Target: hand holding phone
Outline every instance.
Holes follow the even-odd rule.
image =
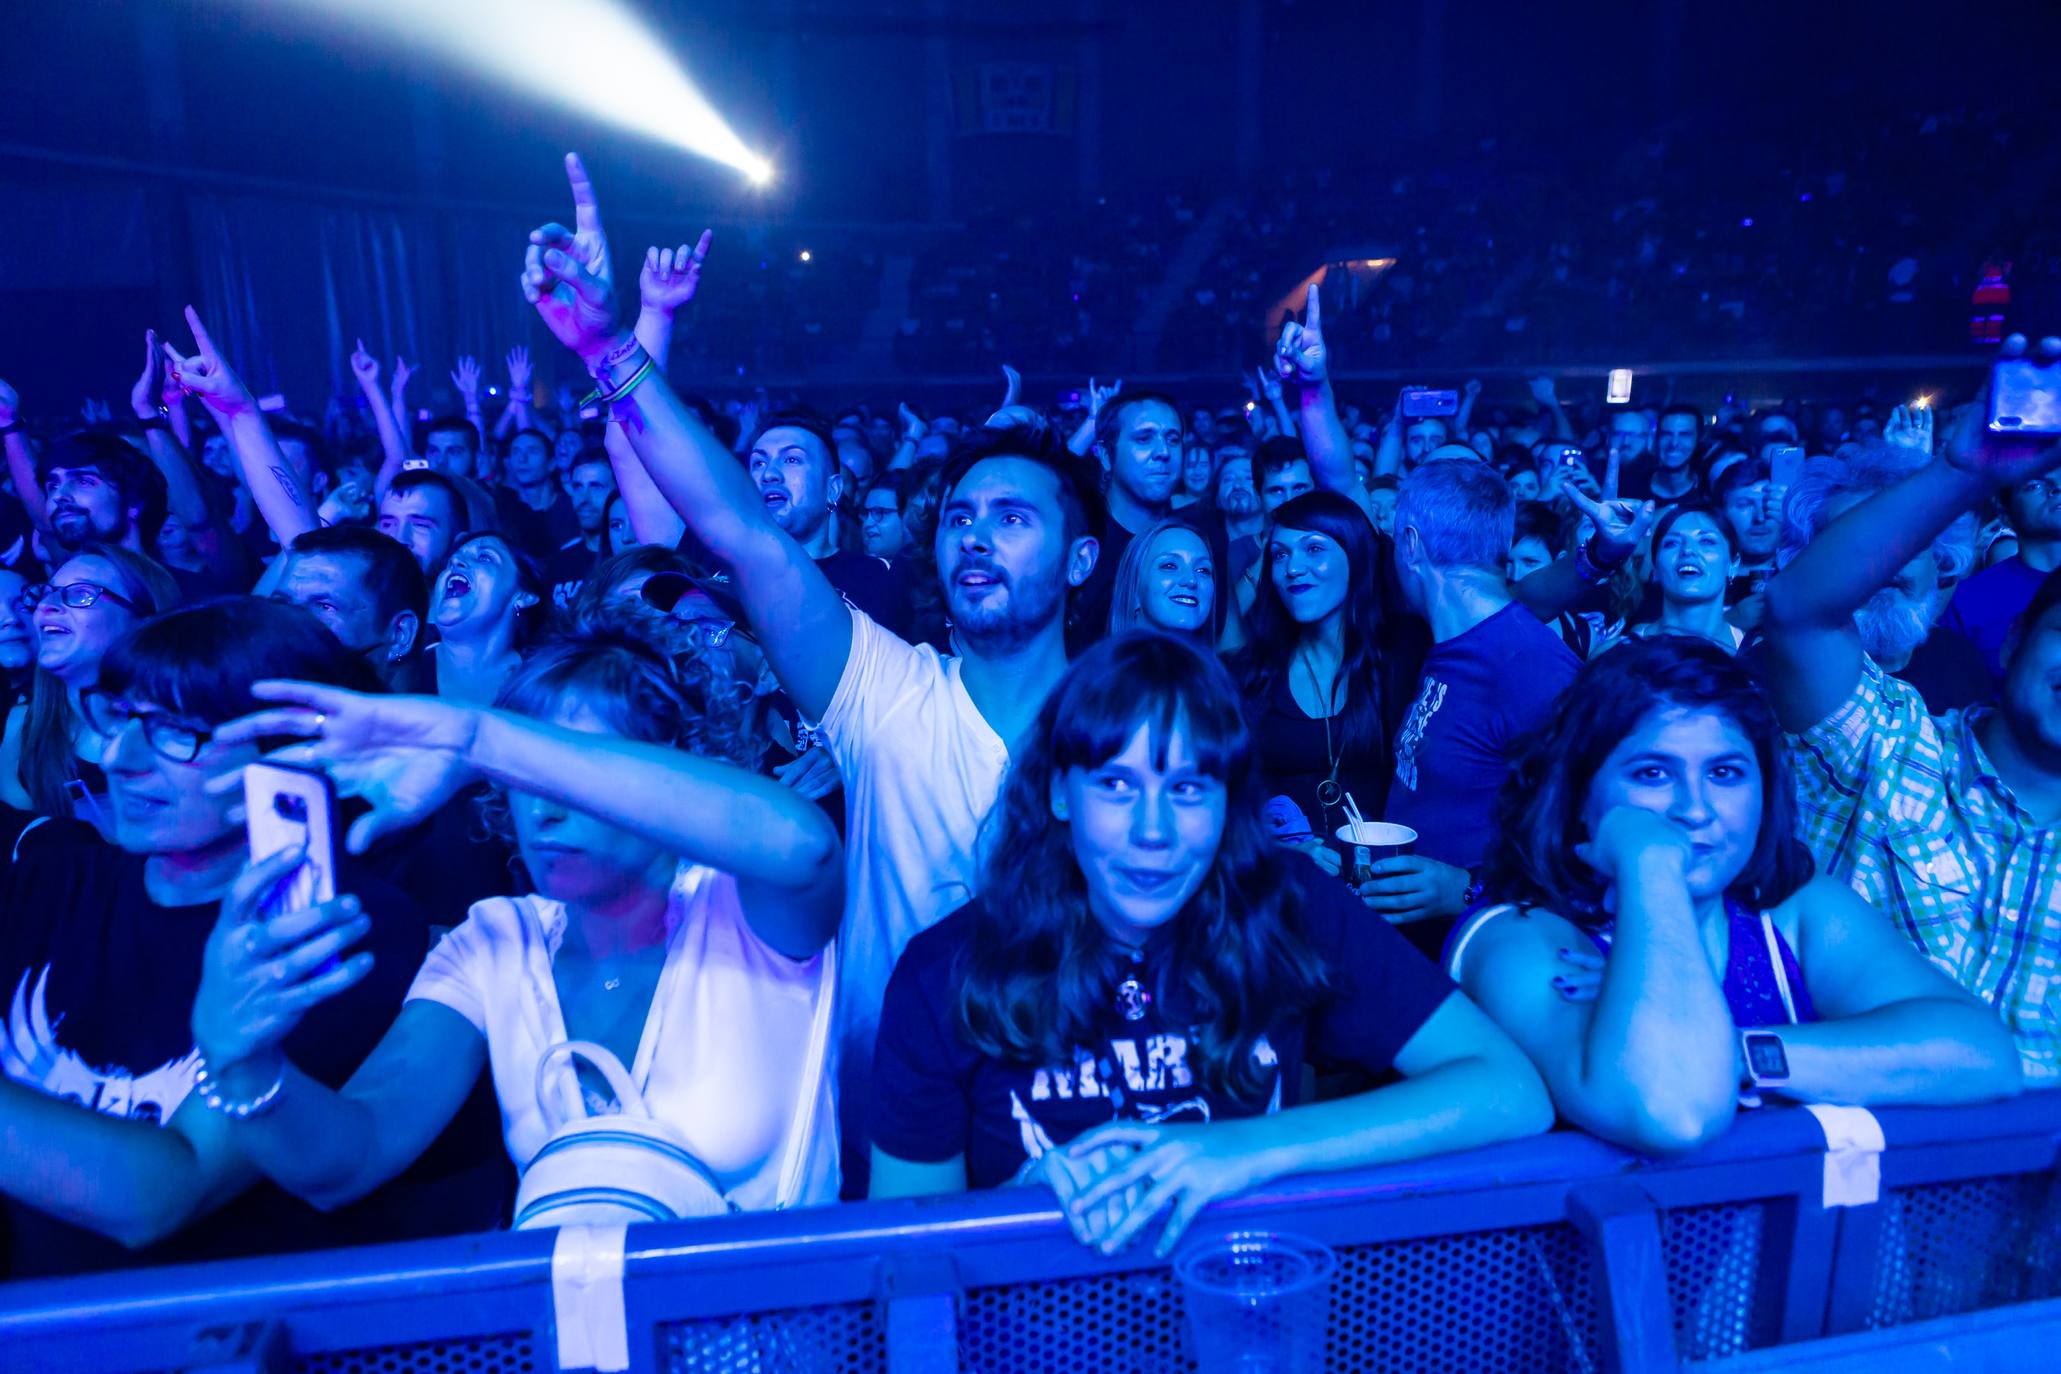
[[[1784,489],[1794,486],[1802,474],[1805,458],[1805,449],[1798,445],[1775,445],[1770,447],[1770,479],[1772,486]]]
[[[336,898],[336,796],[328,776],[318,771],[262,761],[247,765],[242,776],[251,859],[253,863],[285,851],[303,850],[305,856],[267,902],[261,915],[266,917],[304,909]]]

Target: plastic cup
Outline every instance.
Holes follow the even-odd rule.
[[[1278,1233],[1240,1231],[1189,1251],[1176,1263],[1175,1272],[1182,1289],[1198,1374],[1323,1374],[1331,1282],[1338,1264],[1331,1249],[1308,1238]]]
[[[1338,840],[1351,847],[1350,862],[1347,866],[1351,882],[1356,886],[1372,878],[1371,865],[1379,860],[1413,853],[1418,834],[1412,828],[1398,824],[1379,821],[1349,822],[1338,828],[1335,835]]]

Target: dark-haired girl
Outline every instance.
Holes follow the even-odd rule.
[[[1327,842],[1347,819],[1344,802],[1347,791],[1368,817],[1381,814],[1393,769],[1390,735],[1393,712],[1406,701],[1423,653],[1422,641],[1409,646],[1407,628],[1386,616],[1393,561],[1362,509],[1347,497],[1319,490],[1295,497],[1274,510],[1252,608],[1244,618],[1248,641],[1235,662],[1271,797],[1285,798],[1293,809],[1275,802],[1283,838],[1297,838],[1296,814],[1305,822],[1299,833]],[[1328,867],[1337,851],[1310,848]]]
[[[1692,636],[1736,652],[1745,634],[1725,618],[1725,589],[1740,564],[1731,525],[1715,510],[1698,502],[1672,506],[1656,521],[1652,536],[1653,576],[1660,595],[1656,618],[1634,626],[1630,632],[1637,637],[1669,635]]]
[[[1887,920],[1843,885],[1818,876],[1796,835],[1791,783],[1773,712],[1749,670],[1717,646],[1681,638],[1630,641],[1583,668],[1548,728],[1533,740],[1502,792],[1498,847],[1490,853],[1489,889],[1504,900],[1463,922],[1448,945],[1447,969],[1532,1056],[1565,1120],[1603,1138],[1653,1153],[1687,1150],[1724,1131],[1737,1105],[1766,1094],[1831,1103],[1952,1103],[2006,1096],[2020,1086],[2014,1044],[1994,1013],[1925,960]]]
[[[989,826],[981,896],[910,942],[886,991],[874,1063],[872,1196],[916,1195],[1043,1180],[1060,1192],[1078,1236],[1113,1253],[1164,1211],[1163,1254],[1205,1204],[1288,1173],[1379,1162],[1474,1146],[1542,1130],[1549,1114],[1536,1075],[1492,1024],[1382,921],[1370,919],[1347,888],[1273,842],[1261,817],[1262,788],[1250,736],[1228,675],[1205,651],[1162,634],[1132,633],[1099,644],[1069,669],[1021,744]],[[1307,1058],[1409,1080],[1324,1104],[1298,1104],[1299,1068]]]

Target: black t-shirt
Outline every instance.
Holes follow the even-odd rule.
[[[842,549],[815,561],[827,578],[849,603],[897,636],[906,636],[909,618],[908,599],[901,581],[887,561],[855,550]]]
[[[561,611],[570,604],[596,566],[600,555],[587,547],[583,538],[577,535],[541,561],[541,571],[553,606]]]
[[[1315,1015],[1271,1030],[1255,1054],[1275,1067],[1271,1094],[1252,1104],[1212,1091],[1189,1059],[1189,1031],[1160,1017],[1163,988],[1135,1022],[1119,1015],[1112,987],[1109,1016],[1097,1044],[1077,1050],[1073,1064],[1040,1066],[982,1056],[963,1040],[954,1009],[964,953],[977,932],[980,898],[913,938],[897,963],[886,992],[874,1057],[871,1111],[872,1141],[898,1160],[939,1163],[964,1155],[971,1188],[1006,1184],[1027,1161],[1113,1119],[1202,1122],[1263,1114],[1298,1103],[1302,1062],[1355,1067],[1377,1077],[1390,1073],[1394,1057],[1454,990],[1450,980],[1340,883],[1297,859],[1289,901],[1329,973],[1332,993]],[[1154,989],[1165,942],[1150,943],[1136,975],[1143,986]]]
[[[1994,702],[1998,692],[1980,647],[1968,636],[1937,623],[1903,668],[1892,675],[1917,688],[1930,714],[1939,715],[1954,710]]]
[[[0,857],[0,991],[18,1011],[8,1021],[5,1072],[16,1081],[114,1116],[152,1122],[166,1121],[191,1090],[196,1059],[190,1020],[206,941],[218,917],[218,903],[164,908],[151,901],[144,887],[144,858],[107,846],[78,822],[37,825]],[[498,1225],[504,1217],[507,1175],[488,1163],[501,1150],[494,1118],[463,1111],[437,1148],[406,1175],[358,1204],[326,1214],[264,1182],[162,1243],[139,1252],[9,1200],[8,1273],[17,1278],[308,1249],[469,1231]],[[286,1042],[287,1053],[301,1070],[332,1087],[342,1084],[387,1031],[429,946],[429,928],[417,904],[398,890],[345,868],[340,887],[361,897],[373,925],[358,949],[374,954],[374,969],[353,988],[313,1009]]]

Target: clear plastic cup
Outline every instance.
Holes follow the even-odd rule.
[[[1327,1246],[1297,1235],[1239,1231],[1185,1252],[1176,1264],[1199,1374],[1322,1374],[1331,1284],[1337,1268],[1336,1256]]]

